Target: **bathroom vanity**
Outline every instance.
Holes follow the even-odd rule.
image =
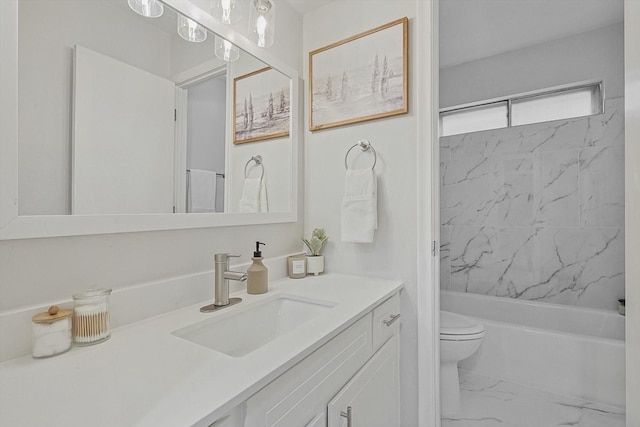
[[[270,292],[263,295],[233,294],[244,299],[241,303],[218,312],[205,314],[199,312],[199,304],[115,329],[110,340],[99,345],[74,349],[66,354],[42,360],[24,357],[0,364],[0,425],[19,425],[112,426],[197,427],[343,426],[351,416],[353,426],[399,426],[399,294],[402,282],[341,275],[324,275],[300,280],[285,279],[270,283]]]

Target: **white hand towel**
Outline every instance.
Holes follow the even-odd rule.
[[[189,175],[187,202],[187,212],[196,213],[209,213],[216,212],[216,207],[215,203],[216,197],[216,173],[211,171],[194,169],[191,169]]]
[[[341,209],[342,241],[347,242],[369,243],[373,242],[374,236],[374,232],[377,228],[377,186],[375,172],[371,169],[349,170],[346,171],[345,184],[345,191],[343,196]]]
[[[239,202],[239,212],[268,212],[268,204],[265,180],[260,178],[246,178],[244,181],[242,196]]]

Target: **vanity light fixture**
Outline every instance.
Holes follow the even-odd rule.
[[[163,14],[164,10],[164,5],[157,0],[128,0],[128,4],[131,9],[140,15],[150,18],[155,18],[159,17]]]
[[[251,2],[249,24],[249,38],[260,47],[269,47],[273,45],[275,37],[276,9],[275,0],[250,0]]]
[[[211,12],[213,17],[220,22],[227,24],[234,24],[240,21],[241,15],[239,6],[240,0],[214,0],[214,6]]]
[[[206,29],[194,21],[182,15],[178,15],[177,24],[177,31],[180,36],[185,40],[191,42],[201,42],[205,41],[207,37],[207,33]]]
[[[215,56],[220,59],[229,62],[235,61],[239,59],[240,53],[238,48],[230,42],[216,35],[215,38]]]

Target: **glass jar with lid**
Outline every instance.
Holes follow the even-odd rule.
[[[52,356],[66,352],[71,348],[72,340],[72,310],[61,309],[57,306],[52,306],[45,312],[39,313],[32,317],[32,354],[34,358],[39,358]]]
[[[73,330],[74,344],[78,346],[92,345],[107,340],[110,336],[109,301],[109,297],[112,291],[111,289],[90,289],[80,293],[73,295],[74,304],[73,323]]]

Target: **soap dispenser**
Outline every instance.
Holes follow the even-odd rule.
[[[268,289],[268,270],[263,264],[263,258],[260,249],[260,245],[266,245],[263,243],[256,240],[256,249],[252,257],[253,263],[247,270],[247,294],[259,294],[266,293]]]

